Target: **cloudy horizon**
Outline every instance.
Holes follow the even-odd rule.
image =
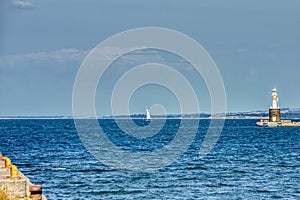
[[[279,92],[279,103],[281,107],[300,108],[300,93],[296,91],[300,81],[299,77],[300,29],[300,14],[297,9],[300,5],[298,1],[281,2],[265,1],[251,1],[241,2],[234,0],[228,2],[206,1],[191,1],[186,3],[179,1],[164,1],[140,2],[136,0],[132,0],[125,2],[113,1],[97,2],[76,1],[71,4],[65,1],[57,2],[30,0],[6,0],[1,2],[0,11],[0,99],[0,116],[35,115],[72,115],[72,94],[74,81],[79,68],[90,51],[100,43],[113,35],[133,28],[146,27],[160,27],[172,29],[183,33],[192,38],[204,47],[216,64],[220,72],[224,82],[227,98],[227,112],[233,112],[259,110],[264,110],[268,108],[270,103],[270,92],[275,86]],[[157,52],[129,54],[118,62],[116,69],[143,60],[161,62],[175,67],[189,67],[181,60]],[[142,113],[149,97],[142,95],[143,91],[154,97],[156,92],[162,95],[161,103],[166,103],[163,98],[172,100],[168,93],[165,97],[162,91],[149,88],[147,92],[145,88],[135,95],[138,102],[130,104],[131,113]],[[200,110],[204,112],[210,112],[209,94],[204,83],[202,81],[196,90],[200,104]],[[166,105],[168,113],[178,113],[177,103],[173,105]],[[110,115],[109,109],[97,113],[101,115]],[[111,78],[120,72],[111,70]],[[117,50],[107,49],[112,53]],[[187,73],[187,77],[194,76]],[[96,95],[97,100],[102,98]],[[156,101],[152,99],[150,103]]]

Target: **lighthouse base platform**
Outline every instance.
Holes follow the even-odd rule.
[[[274,127],[300,127],[300,122],[294,122],[290,120],[282,120],[279,122],[271,122],[268,120],[261,120],[255,124],[257,125],[256,126]]]

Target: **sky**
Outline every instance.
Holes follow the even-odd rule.
[[[117,0],[102,1],[66,0],[55,1],[47,0],[0,0],[0,116],[63,115],[72,115],[72,94],[76,75],[82,63],[91,50],[101,42],[114,35],[133,28],[152,27],[160,27],[176,30],[192,38],[203,46],[216,64],[223,80],[226,92],[227,102],[227,112],[267,110],[271,103],[271,91],[275,86],[279,92],[279,103],[280,107],[300,108],[300,78],[300,0],[281,1],[267,0],[263,1],[253,0],[230,0],[226,1],[216,0],[195,0],[187,1],[169,0],[163,1],[155,0],[149,1],[129,0],[125,1]],[[177,57],[161,51],[149,50],[125,55],[112,65],[107,72],[103,84],[99,85],[95,99],[96,103],[97,115],[111,115],[109,98],[117,81],[131,66],[145,62],[159,62],[180,69],[189,69],[188,63]],[[150,107],[155,104],[161,104],[168,113],[179,113],[179,101],[169,88],[153,85],[148,85],[140,88],[132,95],[129,103],[120,103],[116,106],[128,107],[131,113],[143,113],[146,105]],[[204,81],[193,73],[186,70],[185,75],[191,81],[199,102],[200,112],[210,112],[210,97]]]

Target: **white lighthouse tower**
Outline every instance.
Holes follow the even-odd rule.
[[[278,93],[276,88],[275,87],[272,91],[272,104],[270,108],[271,109],[279,109],[278,102]]]
[[[278,105],[278,93],[276,88],[275,87],[272,91],[272,104],[269,110],[269,121],[272,122],[279,122],[281,121],[280,116],[280,109]]]

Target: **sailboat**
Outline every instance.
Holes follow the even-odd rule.
[[[149,111],[147,107],[146,108],[146,116],[145,121],[151,121],[151,116]]]

